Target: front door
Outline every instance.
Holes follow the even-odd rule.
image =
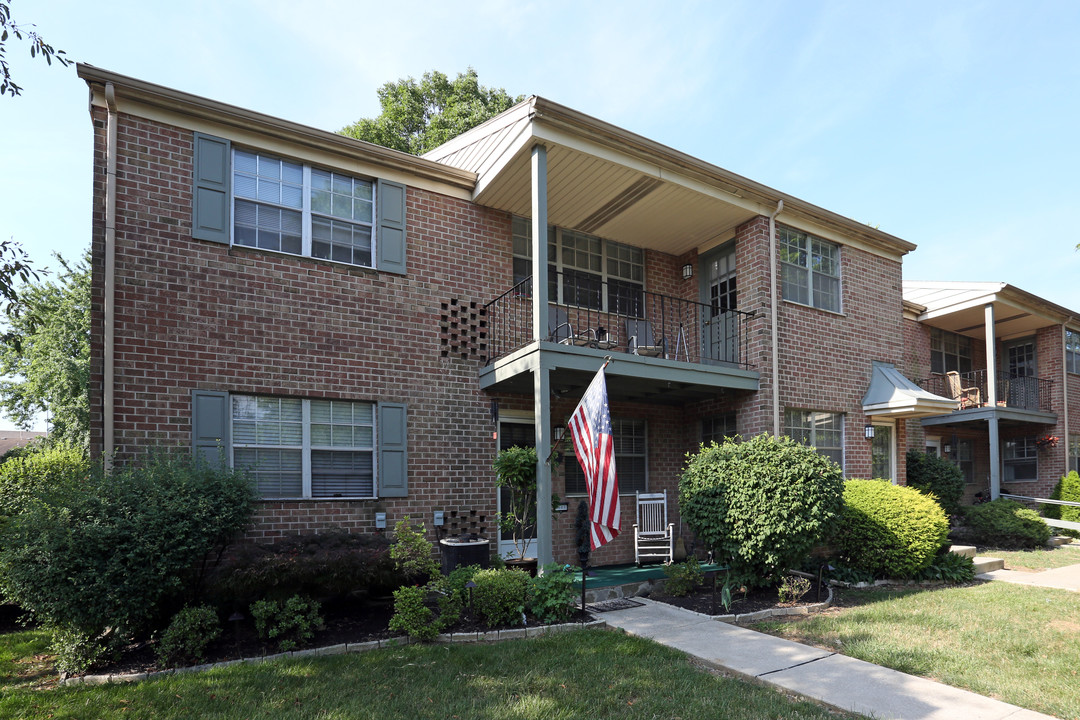
[[[702,361],[711,364],[730,364],[738,362],[738,336],[739,330],[735,314],[728,311],[738,309],[738,300],[734,242],[703,255],[698,263],[701,280],[701,302],[705,305],[702,332]]]
[[[535,447],[535,437],[534,424],[531,420],[501,419],[499,425],[499,436],[498,441],[499,451],[515,446],[526,447]],[[507,531],[499,531],[499,541],[498,550],[500,557],[517,557],[512,533]],[[535,552],[530,553],[536,538],[535,522],[527,530],[526,556],[535,555]],[[509,491],[505,489],[500,489],[498,500],[499,511],[509,503]]]

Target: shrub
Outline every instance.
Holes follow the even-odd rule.
[[[947,515],[958,514],[965,487],[963,474],[957,466],[945,458],[915,450],[909,450],[906,455],[907,469],[907,484],[926,494],[933,496],[941,506]]]
[[[435,590],[443,595],[438,602],[441,625],[445,628],[459,621],[462,611],[468,602],[469,596],[466,586],[481,569],[479,565],[457,566],[448,576],[441,576],[431,583]]]
[[[207,646],[220,635],[221,631],[216,611],[208,605],[185,607],[175,615],[159,641],[156,650],[157,661],[161,667],[168,667],[197,664],[202,661]]]
[[[1048,499],[1064,501],[1080,502],[1080,475],[1075,471],[1071,471],[1056,484]],[[1080,507],[1043,504],[1041,508],[1044,517],[1075,522],[1080,522]]]
[[[299,645],[314,637],[314,632],[323,627],[319,602],[296,595],[283,601],[261,600],[251,605],[250,609],[258,635],[263,640],[277,639],[280,651],[285,652],[296,649]]]
[[[395,523],[394,540],[390,548],[390,556],[409,581],[426,581],[440,573],[440,568],[433,556],[434,548],[432,544],[426,537],[426,528],[422,522],[414,528],[408,515]]]
[[[80,637],[92,642],[110,628],[110,638],[125,639],[156,628],[167,606],[186,595],[190,601],[197,593],[207,558],[222,551],[231,538],[250,523],[253,498],[251,485],[243,476],[228,470],[217,471],[184,455],[156,457],[143,466],[122,466],[107,475],[97,471],[79,485],[39,488],[21,511],[0,527],[0,581],[4,595],[27,610],[37,622],[61,630],[64,638]]]
[[[542,623],[555,623],[567,621],[572,615],[574,608],[575,591],[573,585],[573,574],[568,566],[551,563],[543,566],[543,572],[530,580],[529,600],[528,604],[530,612]]]
[[[390,557],[388,540],[382,535],[350,534],[342,529],[313,535],[291,537],[269,545],[242,545],[214,571],[209,580],[208,596],[222,607],[246,607],[258,599],[282,599],[298,594],[324,600],[347,595],[357,599],[388,592],[402,583],[402,577]]]
[[[521,624],[526,604],[530,578],[528,573],[515,569],[485,569],[477,572],[472,579],[476,584],[473,593],[473,610],[490,627]]]
[[[683,562],[667,564],[664,568],[664,572],[667,578],[664,585],[664,591],[673,596],[679,597],[688,595],[699,585],[704,582],[704,575],[697,558],[690,558]]]
[[[946,552],[934,558],[930,565],[918,572],[914,579],[922,581],[931,580],[938,580],[948,583],[961,583],[973,581],[975,575],[974,562],[972,558],[950,552]]]
[[[831,541],[834,550],[843,561],[879,576],[894,578],[910,578],[928,565],[947,541],[949,521],[936,501],[912,488],[894,485],[886,481],[852,479],[845,482],[843,513]]]
[[[91,471],[91,464],[82,449],[72,446],[58,445],[50,448],[38,448],[33,451],[25,451],[7,458],[0,466],[0,516],[15,514],[42,491],[53,491],[60,487],[75,487],[86,481]]]
[[[62,678],[72,675],[78,675],[84,673],[104,656],[116,650],[115,644],[111,642],[109,637],[102,635],[93,635],[77,630],[53,626],[50,633],[50,648],[55,655],[54,667]]]
[[[1014,500],[999,499],[992,502],[965,508],[963,512],[975,543],[1004,548],[1040,547],[1046,544],[1051,535],[1050,529],[1034,510],[1029,509]]]
[[[796,576],[786,576],[782,580],[778,590],[778,599],[781,604],[791,604],[796,603],[811,589],[811,584],[809,580],[805,578]]]
[[[442,621],[431,608],[424,603],[429,591],[425,586],[404,586],[394,591],[394,614],[389,623],[389,629],[408,634],[413,640],[428,641],[434,639],[443,627]]]
[[[702,446],[698,454],[690,454],[680,482],[680,508],[683,520],[720,561],[728,563],[736,580],[749,585],[765,585],[777,579],[790,567],[797,566],[841,511],[842,473],[838,466],[812,448],[788,438],[762,434],[746,442],[727,440],[721,445]]]

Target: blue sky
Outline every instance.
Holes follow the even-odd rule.
[[[1075,50],[1080,31],[1080,3],[1072,2],[738,2],[419,2],[194,0],[189,2],[10,0],[15,21],[35,24],[46,40],[78,61],[331,131],[379,110],[375,90],[383,82],[438,69],[450,75],[474,66],[484,85],[505,87],[510,93],[542,95],[836,212],[879,227],[920,246],[904,260],[908,279],[1006,281],[1080,313],[1080,255],[1072,215],[1080,204],[1080,65]],[[8,58],[24,96],[0,98],[0,237],[13,237],[44,263],[55,250],[74,257],[90,242],[91,137],[86,86],[71,69],[30,59],[25,45],[9,41]]]

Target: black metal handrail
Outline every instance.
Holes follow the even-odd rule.
[[[587,273],[553,272],[549,274],[549,308],[542,340],[609,351],[617,351],[694,363],[748,368],[746,322],[754,314],[643,290],[639,285],[620,281],[602,281]],[[489,329],[488,364],[534,341],[531,292],[532,278],[528,277],[483,306]]]
[[[997,372],[995,390],[997,407],[1003,407],[1052,412],[1051,396],[1053,381],[1035,376],[1015,376],[1007,372]],[[959,389],[951,387],[948,376],[944,374],[937,374],[917,382],[920,387],[932,393],[958,400],[958,409],[988,406],[989,401],[988,384],[988,370],[983,369],[959,373]]]

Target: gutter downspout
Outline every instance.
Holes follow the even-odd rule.
[[[1061,328],[1060,339],[1062,351],[1062,397],[1063,419],[1064,427],[1063,438],[1065,442],[1063,475],[1068,474],[1070,467],[1070,455],[1071,449],[1069,439],[1070,428],[1069,421],[1069,393],[1066,340],[1068,330],[1064,323]]]
[[[777,282],[777,251],[775,218],[783,210],[784,204],[782,199],[778,201],[776,209],[769,217],[770,287],[771,346],[773,393],[773,435],[778,437],[780,433],[781,422],[780,415],[781,410],[779,392],[778,321]]]
[[[102,456],[105,469],[110,470],[115,445],[114,390],[115,284],[116,169],[117,165],[117,108],[114,85],[109,82],[105,86],[105,99],[108,111],[107,140],[107,174],[105,220],[105,267],[103,347],[103,439]]]

